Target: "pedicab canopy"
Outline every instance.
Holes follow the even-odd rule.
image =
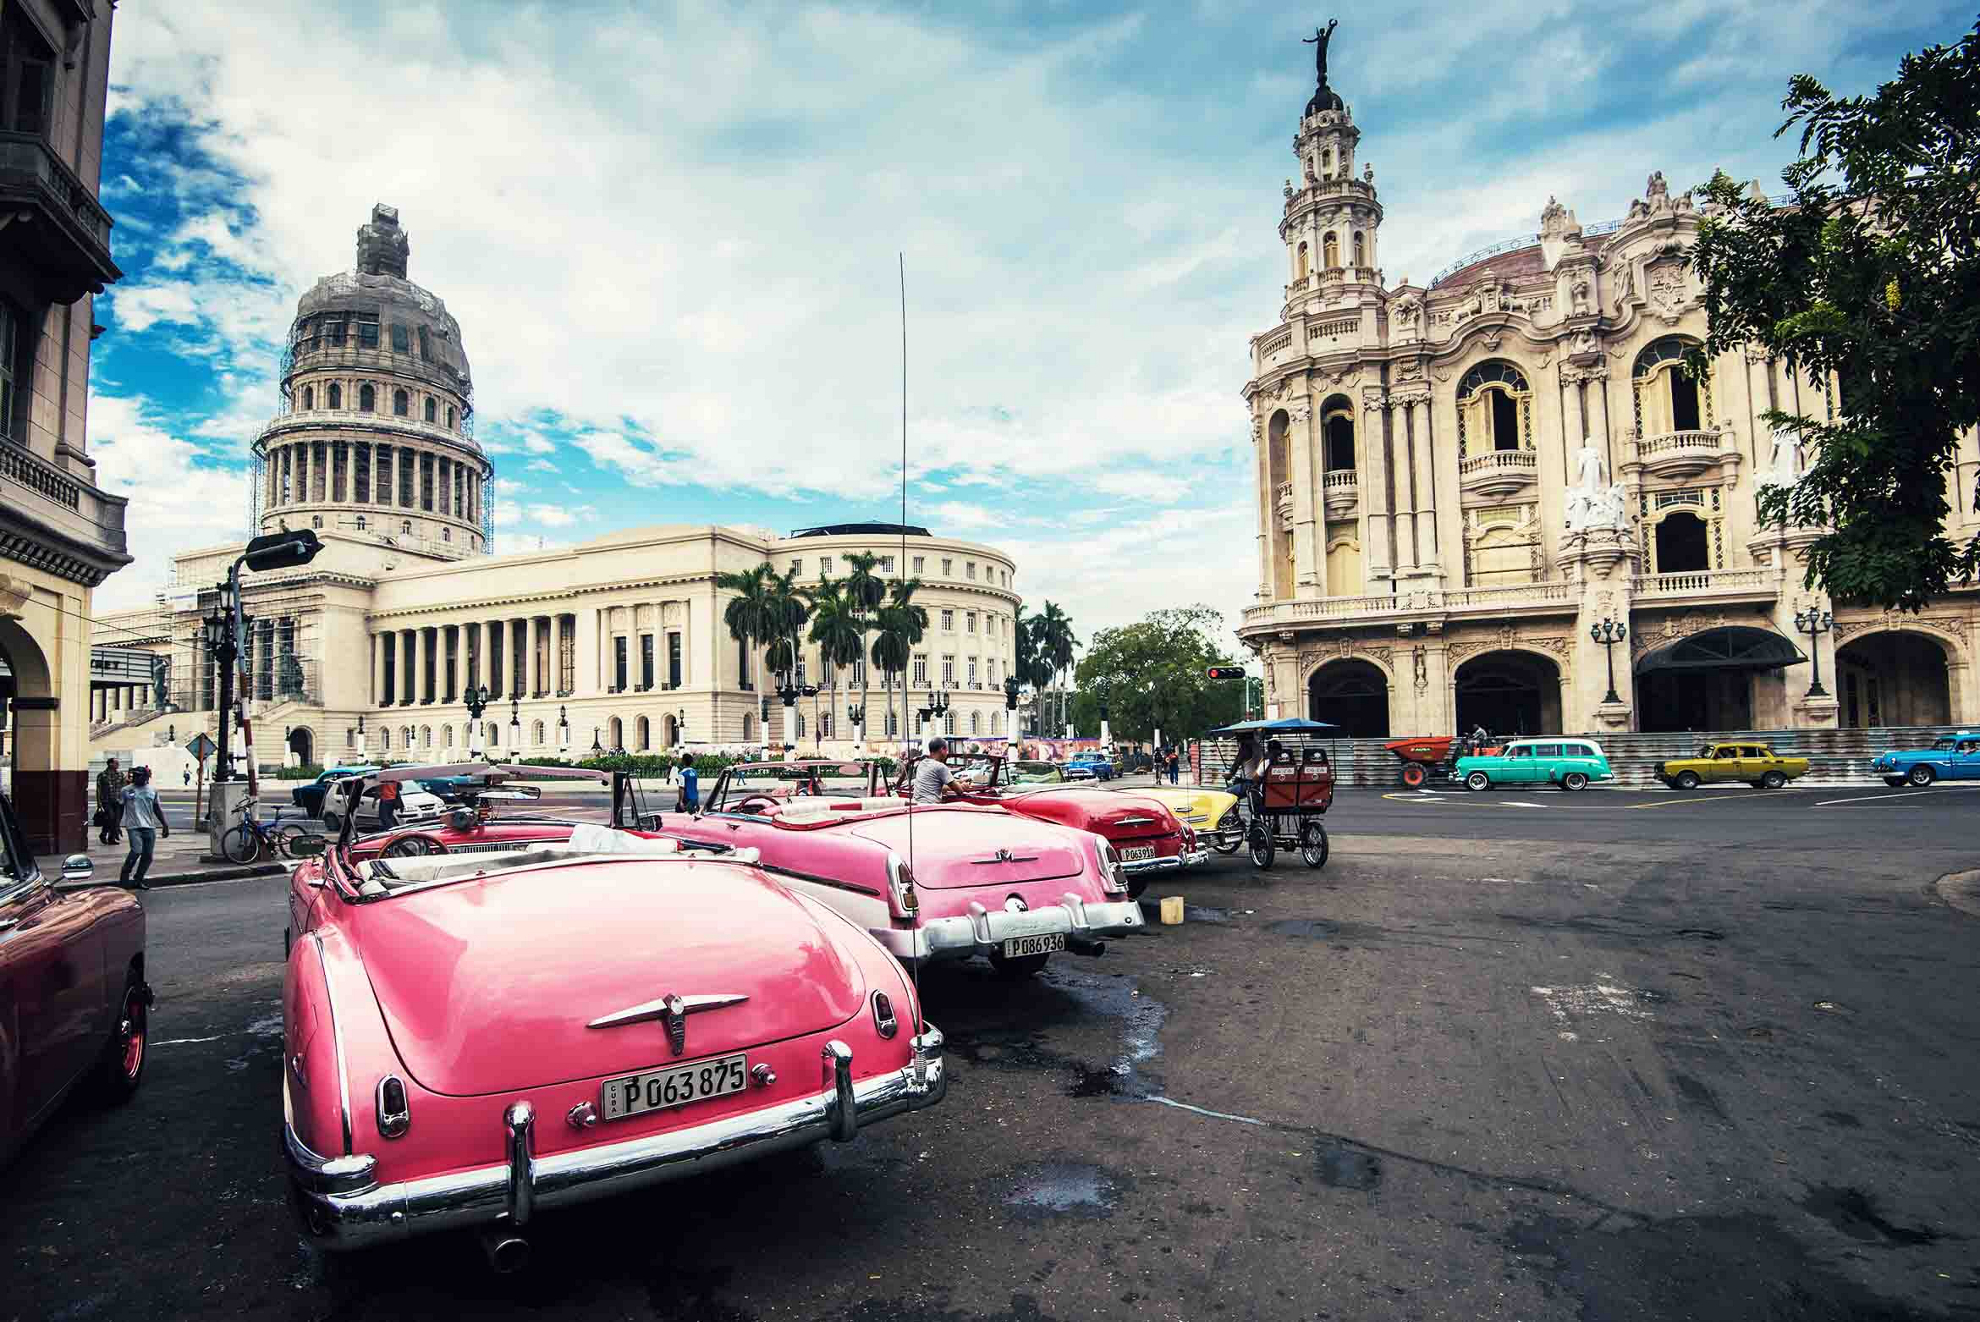
[[[1295,717],[1270,720],[1257,720],[1243,721],[1208,731],[1204,737],[1240,736],[1246,734],[1256,734],[1274,737],[1285,735],[1315,735],[1340,729],[1336,724]]]

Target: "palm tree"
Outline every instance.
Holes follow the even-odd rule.
[[[835,581],[821,576],[818,586],[805,590],[812,607],[809,639],[818,645],[821,664],[830,668],[832,675],[832,707],[837,710],[840,670],[863,659],[866,623],[848,588],[849,580]]]
[[[1080,645],[1072,630],[1072,621],[1057,604],[1047,600],[1043,611],[1032,620],[1038,634],[1034,643],[1040,660],[1050,666],[1054,687],[1058,697],[1059,729],[1063,728],[1065,704],[1063,685],[1064,672],[1072,665],[1074,650]]]
[[[878,556],[865,552],[856,552],[846,558],[851,571],[843,583],[859,633],[859,655],[865,656],[866,634],[871,630],[874,614],[886,599],[886,583],[874,571],[880,562]],[[865,668],[861,665],[861,709],[860,737],[864,740],[868,700],[868,684]]]
[[[785,676],[784,687],[791,689],[797,686],[802,632],[811,610],[804,589],[796,583],[797,570],[793,568],[780,575],[771,569],[768,603],[768,612],[772,639],[767,660],[772,670]],[[796,709],[793,700],[785,706],[783,741],[787,748],[795,742]]]
[[[766,562],[745,571],[717,573],[716,580],[717,589],[735,593],[724,608],[724,620],[732,637],[746,650],[752,652],[775,637],[775,617],[772,607],[775,570]],[[762,694],[762,659],[759,652],[756,656],[756,687],[758,694]]]
[[[921,585],[917,579],[890,580],[887,585],[887,602],[876,611],[877,636],[872,648],[872,661],[888,674],[902,676],[900,685],[902,698],[901,729],[904,738],[907,726],[908,699],[905,678],[914,647],[922,641],[929,622],[927,610],[911,599]]]

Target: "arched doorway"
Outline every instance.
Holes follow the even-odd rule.
[[[1842,724],[1848,727],[1947,725],[1953,722],[1946,648],[1930,636],[1914,632],[1885,630],[1859,637],[1840,646],[1836,652]]]
[[[672,748],[678,744],[678,725],[676,717],[671,714],[662,718],[663,747]]]
[[[643,752],[648,751],[650,747],[650,726],[649,719],[643,715],[636,718],[635,726],[637,750]]]
[[[1386,738],[1390,732],[1388,686],[1385,674],[1371,662],[1353,657],[1328,662],[1314,671],[1308,682],[1308,719],[1336,724],[1344,736],[1359,738]]]
[[[1481,727],[1494,736],[1556,733],[1561,731],[1560,670],[1551,659],[1532,653],[1499,649],[1465,660],[1455,673],[1455,708],[1458,731],[1465,732]]]
[[[290,730],[288,738],[288,750],[298,758],[300,766],[314,765],[313,748],[313,734],[306,728],[298,727]]]
[[[89,785],[87,770],[59,771],[55,765],[59,735],[58,704],[46,659],[37,641],[14,619],[0,619],[0,659],[5,661],[8,674],[0,679],[0,750],[11,759],[11,796],[30,851],[41,854],[57,853],[66,848],[81,849],[86,842]]]
[[[1673,511],[1657,523],[1655,530],[1654,572],[1661,573],[1705,571],[1711,567],[1709,544],[1709,526],[1704,519],[1686,511]]]
[[[1757,679],[1806,660],[1790,640],[1768,628],[1729,625],[1710,628],[1651,647],[1635,660],[1638,728],[1644,732],[1733,731],[1754,728],[1754,690]]]
[[[624,742],[623,738],[624,728],[622,719],[615,716],[609,719],[607,729],[607,743],[609,752],[619,752],[624,750]]]

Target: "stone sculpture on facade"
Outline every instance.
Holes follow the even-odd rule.
[[[1799,436],[1789,428],[1777,427],[1772,432],[1772,448],[1769,466],[1758,478],[1758,484],[1790,488],[1796,485],[1803,471],[1803,457]]]
[[[1606,483],[1601,454],[1586,437],[1574,457],[1575,482],[1569,489],[1565,504],[1565,528],[1570,533],[1586,533],[1598,531],[1626,531],[1628,526],[1626,493],[1622,485]]]

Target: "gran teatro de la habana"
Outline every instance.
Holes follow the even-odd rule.
[[[1287,281],[1278,321],[1253,338],[1248,402],[1258,468],[1257,602],[1244,611],[1239,634],[1264,662],[1269,706],[1336,722],[1354,736],[1437,734],[1483,727],[1494,733],[1756,730],[1933,725],[1980,721],[1972,658],[1980,594],[1956,591],[1912,616],[1846,605],[1805,587],[1803,556],[1819,529],[1761,525],[1755,499],[1764,483],[1794,483],[1805,460],[1759,418],[1769,407],[1824,418],[1837,407],[1834,385],[1754,353],[1718,356],[1706,381],[1687,378],[1679,360],[1707,335],[1699,287],[1681,254],[1695,239],[1701,212],[1657,172],[1621,219],[1586,225],[1553,197],[1539,210],[1540,231],[1463,258],[1426,283],[1385,281],[1380,249],[1384,209],[1349,106],[1328,85],[1323,65],[1318,89],[1300,117],[1280,227]],[[1954,536],[1980,533],[1971,498],[1980,450],[1967,434],[1948,482]]]

